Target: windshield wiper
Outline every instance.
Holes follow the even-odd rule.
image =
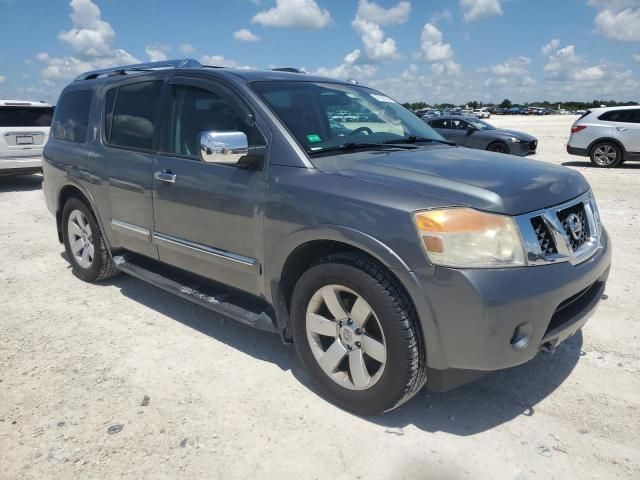
[[[317,150],[313,150],[309,151],[310,155],[327,152],[336,151],[346,151],[360,149],[366,149],[383,150],[395,148],[408,149],[413,149],[418,148],[410,145],[391,145],[386,142],[382,143],[363,143],[350,142],[336,146],[323,148]]]
[[[385,141],[384,144],[394,145],[401,144],[413,144],[423,142],[447,144],[445,145],[455,146],[456,144],[448,141],[430,138],[414,136],[410,136],[400,139],[396,139]]]

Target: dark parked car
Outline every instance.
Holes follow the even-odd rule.
[[[404,403],[425,385],[435,389],[452,388],[493,370],[519,365],[554,347],[582,327],[602,296],[609,271],[611,248],[587,180],[577,171],[536,161],[513,162],[505,156],[453,146],[408,110],[378,91],[346,82],[292,72],[240,70],[204,67],[191,59],[113,68],[83,74],[63,90],[53,120],[51,138],[44,150],[44,194],[75,275],[88,282],[103,281],[121,271],[250,326],[279,334],[284,342],[294,344],[301,363],[320,392],[341,407],[363,414],[383,413]],[[374,121],[355,121],[332,128],[329,113],[339,110]]]
[[[513,130],[499,129],[480,119],[475,119],[465,116],[450,116],[424,120],[428,124],[446,139],[460,146],[514,155],[523,156],[536,153],[537,139],[531,135]]]

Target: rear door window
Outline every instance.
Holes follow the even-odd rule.
[[[115,101],[112,115],[108,110],[106,117],[107,124],[106,133],[106,142],[112,145],[121,147],[144,150],[153,150],[156,129],[157,115],[160,103],[159,101],[163,85],[163,81],[149,81],[121,86],[116,93],[107,92],[107,109]]]
[[[66,93],[61,97],[54,116],[52,126],[53,138],[80,143],[84,143],[87,138],[88,125],[92,96],[92,91],[88,90],[74,90]]]
[[[447,126],[447,122],[449,122],[445,119],[437,119],[429,121],[429,125],[433,128],[443,129],[448,128]]]
[[[0,109],[0,127],[50,127],[53,114],[53,108],[49,107],[12,106],[2,106]]]
[[[614,110],[606,112],[600,115],[599,119],[605,121],[617,122],[626,123],[640,123],[640,109],[627,109],[623,110]]]

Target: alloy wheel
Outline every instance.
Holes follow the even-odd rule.
[[[86,269],[90,267],[93,261],[95,249],[94,247],[92,230],[86,217],[81,211],[76,209],[71,212],[68,218],[68,222],[67,229],[70,248],[75,260],[79,266]]]
[[[373,309],[362,296],[345,286],[332,284],[325,286],[316,291],[309,302],[306,313],[306,333],[312,353],[322,370],[336,383],[350,390],[365,390],[376,384],[382,375],[387,361],[386,345],[381,325]]]
[[[594,161],[599,165],[604,166],[608,166],[612,164],[616,161],[617,157],[617,153],[616,149],[612,145],[604,144],[597,147],[594,152]]]

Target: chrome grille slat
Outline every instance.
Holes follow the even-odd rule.
[[[516,220],[520,229],[529,265],[542,265],[561,262],[568,262],[575,265],[580,263],[591,257],[600,246],[600,239],[601,227],[594,199],[590,191],[575,199],[557,206],[518,216]],[[582,231],[574,237],[570,225],[572,221],[575,229],[577,224],[582,226]]]

